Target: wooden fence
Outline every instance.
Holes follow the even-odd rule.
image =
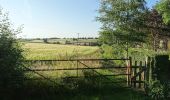
[[[141,88],[145,88],[145,82],[147,79],[147,73],[149,72],[148,70],[146,60],[145,62],[141,62],[140,60],[139,64],[137,61],[134,61],[134,65],[131,58],[126,58],[124,59],[78,59],[60,60],[27,60],[27,62],[35,63],[44,62],[61,62],[65,63],[70,62],[76,62],[76,66],[72,68],[49,68],[40,68],[42,69],[36,68],[26,68],[25,71],[29,71],[34,72],[37,74],[38,74],[44,78],[47,79],[46,77],[38,73],[38,72],[49,71],[62,71],[60,70],[69,71],[76,71],[76,76],[72,76],[68,78],[73,78],[84,77],[80,75],[79,76],[79,71],[82,70],[92,70],[92,71],[97,74],[89,77],[101,77],[106,78],[116,76],[125,76],[126,78],[126,82],[128,87]],[[115,66],[97,67],[92,67],[83,62],[84,61],[90,61],[92,62],[97,61],[101,62],[110,61],[125,61],[126,65],[127,66]],[[126,70],[125,73],[121,73],[111,74],[104,75],[100,73],[97,71],[98,69],[103,70],[115,69]],[[85,67],[80,67],[80,64],[84,66]]]

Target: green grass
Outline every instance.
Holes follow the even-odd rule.
[[[76,76],[78,71],[66,71],[38,72],[41,74],[57,83],[57,84],[54,83],[44,79],[36,74],[32,72],[29,72],[25,73],[26,78],[33,79],[33,80],[26,81],[24,83],[24,88],[18,92],[13,92],[15,93],[11,95],[15,95],[19,97],[26,97],[20,99],[25,100],[146,100],[144,94],[125,88],[120,87],[126,85],[126,83],[122,84],[122,83],[115,84],[111,82],[118,82],[117,81],[126,79],[127,78],[123,76],[115,77],[107,77],[106,79],[102,77],[96,78],[87,78],[91,75],[99,75],[96,73],[104,74],[102,75],[115,74],[120,72],[122,71],[116,70],[94,70],[97,72],[93,72],[93,70],[83,70],[85,71],[80,70],[78,73],[81,76],[89,76],[86,78],[87,77],[82,77],[79,79],[67,79],[68,76]],[[26,43],[22,46],[25,50],[26,59],[33,60],[44,60],[65,59],[72,59],[77,58],[77,54],[79,58],[100,58],[99,47],[84,46],[64,45],[55,44],[35,43]],[[75,68],[76,66],[76,62],[60,62],[42,63],[40,62],[35,64],[31,67],[38,68]],[[97,62],[84,62],[87,66],[92,67],[99,67],[103,66],[101,63]],[[81,64],[79,64],[79,67],[86,67]],[[39,79],[41,80],[34,80],[35,78]],[[64,87],[60,87],[61,84]],[[58,87],[57,85],[59,84],[60,84]]]
[[[26,59],[33,60],[47,60],[62,59],[66,59],[73,58],[77,57],[77,55],[80,57],[86,56],[88,55],[93,56],[97,58],[96,56],[97,51],[98,53],[99,48],[97,46],[95,47],[87,46],[83,46],[67,45],[52,44],[38,43],[25,43],[23,46],[23,47],[25,50]],[[99,54],[99,53],[97,54],[98,56]]]
[[[142,92],[136,91],[133,90],[128,88],[116,87],[113,85],[105,85],[103,84],[99,86],[95,86],[93,78],[92,80],[85,81],[85,79],[81,80],[80,78],[80,80],[64,81],[63,82],[64,86],[59,86],[48,82],[44,82],[44,80],[36,81],[30,81],[20,89],[13,89],[7,90],[4,92],[0,94],[0,99],[3,100],[152,100],[147,98]],[[79,84],[74,84],[74,83],[78,83]]]
[[[127,88],[115,87],[111,85],[104,85],[100,87],[94,87],[93,84],[81,84],[77,87],[75,87],[72,85],[74,88],[70,88],[70,85],[68,86],[60,88],[50,87],[43,85],[37,87],[36,85],[31,87],[38,90],[34,90],[36,91],[31,92],[28,90],[25,91],[27,92],[23,92],[29,95],[27,99],[24,100],[38,100],[36,99],[41,98],[40,100],[75,100],[147,100],[144,94],[141,93]],[[32,96],[33,95],[35,96]]]

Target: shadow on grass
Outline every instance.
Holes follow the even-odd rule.
[[[102,81],[103,81],[100,77],[99,79],[95,78],[83,77],[85,78],[76,78],[74,79],[66,78],[55,80],[56,83],[55,84],[46,80],[42,80],[26,81],[25,82],[22,88],[18,88],[2,89],[0,91],[0,100],[146,100],[146,98],[143,93],[137,92],[132,90],[132,89],[120,87],[113,84],[103,84]]]

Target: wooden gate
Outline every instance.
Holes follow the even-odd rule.
[[[124,84],[126,85],[127,82],[127,86],[130,86],[130,76],[131,74],[126,71],[130,68],[129,67],[125,65],[123,66],[116,66],[110,65],[110,66],[106,64],[107,65],[103,65],[103,62],[109,62],[113,63],[114,61],[131,62],[131,59],[127,58],[129,59],[77,59],[59,60],[29,60],[26,62],[31,63],[31,67],[27,67],[25,70],[25,72],[34,72],[32,73],[37,74],[40,76],[40,80],[44,79],[52,81],[51,80],[48,76],[42,74],[44,71],[44,73],[48,72],[52,72],[56,73],[64,71],[67,72],[72,72],[75,74],[66,76],[60,76],[63,78],[70,78],[68,79],[75,78],[81,78],[85,77],[96,78],[101,78],[107,80],[106,84],[107,83]],[[52,67],[42,67],[44,66],[43,63],[51,63],[56,63],[52,65]],[[60,68],[60,63],[64,63],[65,64],[69,63],[73,64],[72,68],[70,65],[62,66]],[[90,71],[91,73],[91,75],[87,75],[87,76],[82,74],[83,71]],[[42,66],[40,67],[36,67],[33,65],[37,63],[41,63],[37,66]],[[115,78],[115,81],[112,80]],[[31,79],[27,79],[25,80],[29,80]],[[55,66],[57,66],[58,67],[53,67]],[[54,65],[57,64],[59,65]],[[107,71],[106,73],[104,72]],[[96,67],[95,65],[96,63]],[[127,76],[127,80],[126,78]],[[119,79],[121,80],[118,80]]]
[[[29,60],[26,62],[37,63],[41,63],[40,65],[41,67],[42,63],[47,63],[51,62],[56,63],[66,63],[70,62],[75,64],[74,65],[73,67],[69,67],[69,65],[67,68],[63,67],[41,68],[43,67],[39,68],[33,67],[31,68],[27,67],[25,71],[28,72],[33,72],[36,74],[37,74],[42,77],[41,80],[44,79],[52,81],[51,80],[51,79],[40,73],[38,72],[52,72],[56,71],[56,73],[60,71],[75,71],[75,72],[74,76],[67,76],[67,78],[79,78],[84,77],[80,72],[84,70],[89,70],[93,72],[93,73],[94,74],[89,76],[93,78],[99,77],[104,78],[108,80],[113,84],[114,82],[110,80],[111,79],[107,77],[118,77],[122,76],[126,79],[124,81],[120,81],[114,83],[116,83],[126,83],[128,87],[132,87],[136,88],[136,87],[140,88],[144,88],[146,84],[145,83],[145,82],[147,78],[147,72],[148,72],[147,68],[147,64],[146,60],[145,62],[140,61],[139,64],[136,60],[133,64],[132,58],[128,58],[124,59],[78,59],[60,60]],[[104,61],[104,62],[111,61],[124,61],[126,64],[126,66],[107,66],[103,67],[103,66],[94,67],[93,64],[94,63],[100,63]],[[122,73],[117,73],[103,74],[96,70],[111,70],[115,69],[124,70],[124,72]],[[86,64],[90,62],[91,62],[90,65]]]
[[[131,76],[130,79],[130,83],[131,87],[136,88],[145,89],[147,84],[147,83],[151,77],[150,74],[152,70],[150,69],[152,69],[150,65],[151,64],[150,59],[151,58],[147,58],[146,61],[134,61],[132,67],[131,65],[130,72]]]

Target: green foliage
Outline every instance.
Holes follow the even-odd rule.
[[[133,60],[136,61],[145,61],[147,57],[151,57],[155,55],[155,52],[152,50],[147,49],[143,48],[130,48],[129,51],[129,56],[132,57]]]
[[[154,56],[151,61],[150,66],[149,64],[150,68],[151,68],[149,74],[150,72],[150,80],[148,80],[148,91],[147,91],[149,95],[153,100],[170,100],[168,99],[167,99],[170,91],[169,82],[170,78],[169,75],[170,69],[169,67],[170,63],[168,59],[169,59],[169,55],[167,55],[161,54],[163,55],[158,54],[154,54]]]
[[[116,42],[116,38],[113,31],[101,31],[100,34],[99,40],[100,44],[106,44],[111,45]]]
[[[142,43],[146,43],[148,45],[149,49],[153,49],[156,50],[157,48],[158,43],[155,41],[158,40],[159,42],[160,37],[164,39],[164,36],[169,36],[169,25],[165,25],[163,22],[162,16],[154,9],[149,10],[146,6],[146,4],[145,0],[103,0],[99,9],[100,16],[96,19],[99,21],[103,24],[102,29],[100,33],[100,40],[104,41],[106,42],[101,42],[110,45],[117,43],[121,45],[125,44],[127,41],[129,45],[130,43],[129,47],[133,47],[138,44]],[[167,8],[169,9],[169,5],[168,8],[167,5],[170,3],[166,3],[166,9]],[[170,2],[167,0],[162,0],[168,2]],[[160,7],[158,6],[157,8],[161,8],[161,5]],[[169,12],[170,10],[167,10]]]
[[[103,58],[108,58],[106,59],[113,58],[117,59],[116,58],[118,59],[121,58],[125,58],[126,56],[126,49],[123,49],[123,46],[122,49],[120,45],[112,45],[110,46],[106,44],[104,44],[101,46],[102,52],[101,51]],[[122,65],[125,63],[122,61],[115,61],[113,62],[117,65]],[[109,65],[108,63],[107,65]]]
[[[110,46],[106,44],[105,43],[102,47],[104,51],[104,54],[106,58],[124,58],[126,55],[126,48],[125,47],[121,47],[121,45],[115,45],[117,44]],[[120,56],[117,56],[118,55]]]
[[[150,97],[154,100],[165,100],[164,97],[165,99],[164,92],[164,86],[160,83],[161,82],[157,80],[153,81],[154,80],[150,81],[150,83],[148,85],[149,93],[148,93]]]
[[[168,0],[161,0],[159,1],[161,2],[157,3],[156,8],[161,15],[162,13],[164,23],[166,24],[170,24],[170,1]]]
[[[111,32],[110,34],[114,33],[114,36],[118,39],[122,41],[135,41],[142,42],[146,41],[146,38],[145,39],[142,37],[146,37],[146,36],[145,31],[146,33],[145,29],[143,29],[147,16],[148,10],[145,5],[145,1],[143,0],[128,0],[130,1],[122,0],[104,0],[101,2],[101,6],[99,10],[100,16],[96,19],[99,21],[103,24],[102,30],[103,28],[104,31]]]
[[[1,80],[0,85],[4,87],[10,87],[14,85],[17,86],[19,86],[21,81],[16,81],[16,79],[19,80],[21,79],[23,75],[22,70],[23,65],[24,67],[24,60],[23,53],[22,55],[23,50],[17,40],[15,36],[16,34],[20,32],[20,29],[16,30],[13,29],[10,22],[8,18],[8,15],[3,13],[1,9],[0,10],[0,82]]]
[[[99,10],[100,16],[96,19],[99,21],[103,24],[102,31],[101,30],[99,39],[102,45],[103,44],[102,48],[103,50],[103,55],[108,58],[109,56],[115,58],[124,58],[128,56],[127,51],[128,48],[134,47],[138,44],[148,42],[148,34],[145,34],[149,31],[145,28],[149,12],[147,6],[146,8],[146,4],[145,0],[127,0],[129,1],[123,0],[103,0],[102,2],[101,0],[101,5]],[[108,46],[105,45],[107,44]],[[123,62],[118,62],[121,63]]]

